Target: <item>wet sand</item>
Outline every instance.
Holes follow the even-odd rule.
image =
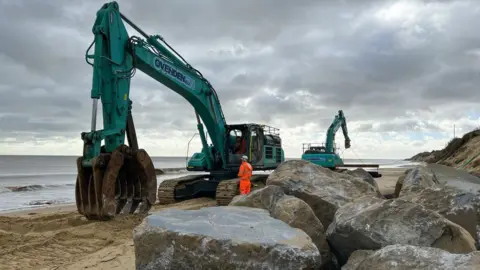
[[[61,206],[7,213],[0,216],[0,269],[134,269],[134,251],[132,237],[132,229],[142,221],[142,216],[121,216],[112,221],[106,222],[98,222],[88,221],[82,216],[77,213],[75,205],[63,205]],[[216,205],[216,201],[208,198],[200,198],[166,206],[154,205],[153,211],[169,208],[186,209],[196,209]]]
[[[132,238],[132,231],[143,219],[139,216],[121,216],[112,221],[106,222],[96,222],[88,221],[76,212],[76,208],[74,204],[54,206],[37,209],[30,209],[0,214],[0,269],[135,269],[134,250]],[[406,169],[381,169],[382,177],[375,179],[384,195],[393,192],[397,179]],[[155,205],[153,211],[171,208],[190,210],[216,205],[215,199],[201,198],[165,206]]]

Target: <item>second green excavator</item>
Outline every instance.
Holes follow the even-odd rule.
[[[325,144],[307,143],[303,143],[303,153],[301,159],[309,161],[313,163],[324,167],[333,169],[339,166],[344,165],[343,161],[336,151],[335,146],[335,137],[336,133],[341,126],[343,133],[345,141],[345,149],[350,148],[350,139],[348,133],[345,117],[342,110],[339,110],[337,115],[336,115],[327,132]]]
[[[303,143],[303,153],[300,159],[308,161],[320,166],[334,170],[346,168],[375,168],[377,171],[367,170],[367,171],[372,177],[377,178],[382,176],[379,172],[379,164],[345,164],[342,158],[338,154],[336,150],[335,139],[336,133],[341,126],[343,132],[345,149],[351,148],[351,141],[348,133],[346,119],[342,110],[339,110],[327,131],[325,143]]]
[[[247,155],[254,171],[275,169],[284,159],[284,153],[278,129],[254,123],[230,125],[226,122],[216,91],[204,76],[189,64],[159,35],[148,35],[119,12],[119,4],[114,1],[103,5],[97,12],[93,28],[94,40],[86,52],[86,60],[93,68],[93,80],[91,94],[93,103],[91,131],[81,133],[84,143],[83,156],[78,158],[77,165],[78,173],[75,192],[78,212],[90,219],[109,219],[120,213],[147,212],[156,201],[157,195],[157,180],[152,160],[145,150],[139,148],[132,116],[132,102],[130,98],[130,81],[137,69],[185,98],[193,107],[202,144],[202,152],[193,154],[187,166],[187,171],[198,171],[207,173],[163,181],[158,188],[158,200],[162,204],[203,196],[216,197],[219,204],[227,204],[238,192],[238,178],[236,178],[242,155]],[[97,105],[99,98],[102,102],[103,122],[103,130],[96,130]],[[123,22],[127,23],[146,39],[129,35]],[[206,131],[210,137],[211,145],[207,141]],[[252,181],[265,178],[254,176]],[[94,54],[89,54],[90,49],[94,46]],[[128,147],[125,141],[125,135],[128,140]]]

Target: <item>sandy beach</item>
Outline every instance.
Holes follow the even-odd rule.
[[[107,222],[96,222],[88,221],[76,212],[76,205],[61,205],[44,208],[32,209],[0,214],[0,269],[135,269],[134,260],[134,250],[132,238],[132,229],[141,222],[142,218],[138,216],[119,216],[115,220]],[[375,179],[383,194],[389,194],[393,192],[397,178],[404,172],[406,168],[397,168],[393,169],[379,169],[383,177]],[[155,205],[151,211],[161,210],[167,208],[175,208],[188,210],[217,205],[214,199],[202,198],[182,202],[166,206]]]

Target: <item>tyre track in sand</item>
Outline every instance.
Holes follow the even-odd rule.
[[[0,269],[130,269],[134,269],[134,250],[132,238],[132,229],[142,222],[143,217],[138,215],[120,216],[111,221],[105,222],[89,221],[76,212],[67,212],[65,213],[41,214],[30,216],[21,217],[11,216],[0,216]],[[183,209],[187,210],[216,205],[215,199],[201,198],[168,205],[154,205],[152,211],[170,208]]]

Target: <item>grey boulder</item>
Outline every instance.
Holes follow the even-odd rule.
[[[411,245],[390,245],[376,251],[357,250],[353,253],[347,264],[342,267],[342,270],[404,270],[425,269],[448,270],[454,269],[457,270],[471,270],[480,269],[480,251],[476,251],[465,254],[454,254],[438,248],[426,247],[422,247]]]
[[[368,183],[374,187],[379,197],[383,197],[382,193],[381,193],[378,185],[374,178],[365,170],[361,168],[358,168],[354,170],[347,170],[343,173],[345,173],[352,176],[357,177],[362,180]]]
[[[409,193],[419,191],[427,187],[433,187],[439,185],[441,185],[436,175],[431,169],[424,165],[420,165],[406,171],[404,175],[400,176],[398,180],[397,180],[395,192],[395,197],[401,196],[402,192]]]
[[[474,239],[477,239],[477,234],[476,229],[480,215],[478,214],[480,210],[478,203],[478,195],[452,187],[446,186],[438,186],[436,187],[428,187],[424,189],[413,192],[402,192],[399,199],[419,204],[430,210],[435,211],[451,221],[463,227],[471,234]]]
[[[303,269],[317,269],[321,263],[320,253],[307,234],[301,230],[292,228],[282,221],[272,218],[266,210],[257,208],[225,206],[226,207],[209,207],[196,210],[185,210],[169,209],[157,212],[145,218],[143,222],[134,229],[133,236],[135,251],[135,264],[137,270],[158,269]]]
[[[348,261],[345,265],[342,266],[341,270],[356,270],[363,260],[364,260],[369,256],[376,252],[372,250],[356,250],[349,256]]]
[[[278,200],[284,196],[286,196],[282,188],[278,186],[267,186],[260,189],[255,190],[246,195],[241,195],[235,196],[229,204],[231,206],[241,206],[259,208],[264,209],[271,212],[275,206]]]
[[[358,178],[347,174],[334,172],[331,170],[303,160],[290,160],[281,164],[271,173],[267,179],[267,185],[274,185],[282,187],[285,193],[296,197],[306,202],[314,212],[317,217],[326,228],[333,220],[334,215],[338,208],[346,204],[363,195],[371,195],[379,197],[377,191],[373,186]]]
[[[240,195],[235,197],[229,205],[230,206],[242,206],[259,208],[267,210],[273,218],[279,219],[294,228],[297,228],[302,230],[310,236],[314,244],[316,245],[320,252],[322,257],[322,266],[332,262],[332,255],[324,233],[325,229],[308,204],[301,200],[293,196],[286,195],[281,187],[277,186],[267,186],[265,187],[254,191],[247,195]]]
[[[382,200],[378,198],[366,196],[343,206],[336,212],[334,220],[326,232],[327,239],[340,264],[344,264],[352,253],[357,250],[376,250],[391,244],[405,244],[441,248],[447,251],[457,253],[467,253],[475,250],[475,242],[471,235],[463,228],[440,215],[417,204],[402,200]]]

